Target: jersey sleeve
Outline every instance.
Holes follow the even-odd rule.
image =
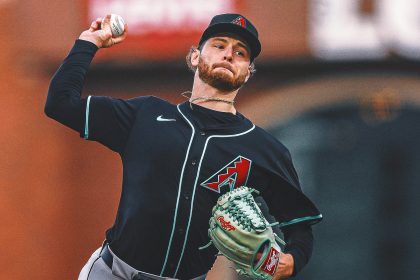
[[[88,96],[85,101],[84,124],[80,136],[87,140],[98,141],[112,150],[121,153],[124,149],[125,145],[130,133],[138,111],[141,107],[148,99],[148,97],[138,97],[126,100],[103,96]]]
[[[269,176],[269,187],[264,190],[262,195],[266,201],[270,212],[276,219],[279,223],[279,227],[283,228],[297,224],[304,224],[311,225],[320,222],[322,219],[322,215],[316,206],[303,192],[301,188],[297,173],[294,167],[290,153],[285,147],[281,149],[277,149],[275,166],[271,170],[271,176]]]

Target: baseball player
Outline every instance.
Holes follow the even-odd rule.
[[[113,39],[109,25],[110,14],[103,19],[99,18],[92,22],[90,28],[82,33],[51,81],[45,108],[48,116],[77,131],[85,139],[99,142],[121,156],[123,165],[122,193],[115,222],[107,231],[103,245],[95,251],[79,275],[79,279],[204,279],[214,263],[214,270],[226,268],[223,260],[215,262],[217,251],[213,248],[202,250],[197,249],[209,241],[207,232],[212,208],[221,194],[244,185],[257,189],[266,203],[270,212],[279,222],[287,243],[278,266],[275,279],[296,275],[308,261],[311,255],[313,240],[311,225],[321,220],[322,216],[315,206],[302,192],[289,152],[279,141],[257,126],[235,109],[234,100],[239,90],[252,75],[255,59],[261,51],[257,30],[247,18],[238,14],[222,14],[214,17],[202,35],[197,48],[191,49],[187,62],[194,73],[194,80],[189,101],[175,105],[153,96],[142,96],[126,100],[102,96],[81,97],[83,85],[90,64],[98,49],[110,47],[123,41],[127,34],[127,25],[122,36]]]

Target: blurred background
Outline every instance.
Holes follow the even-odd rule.
[[[49,81],[81,32],[89,27],[91,20],[111,12],[122,15],[129,26],[129,36],[123,44],[99,51],[88,75],[83,95],[108,95],[121,98],[128,98],[140,95],[156,95],[176,103],[186,101],[180,94],[191,89],[192,77],[185,64],[185,56],[192,45],[196,45],[201,33],[213,15],[225,12],[242,12],[258,27],[263,48],[262,54],[256,61],[257,73],[241,91],[237,99],[237,108],[256,123],[270,131],[290,149],[304,190],[318,205],[325,217],[322,223],[313,227],[316,239],[313,258],[297,279],[420,279],[420,144],[420,0],[211,0],[72,0],[0,0],[0,127],[1,131],[0,144],[0,279],[76,279],[81,268],[104,238],[104,231],[113,224],[121,189],[122,172],[119,156],[98,144],[82,140],[76,133],[46,117],[43,112]]]

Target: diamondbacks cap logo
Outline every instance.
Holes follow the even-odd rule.
[[[252,162],[248,159],[242,156],[239,156],[223,167],[209,178],[200,184],[202,186],[216,192],[220,193],[222,187],[227,186],[231,190],[247,184],[248,177],[249,175]]]
[[[240,26],[244,28],[245,28],[245,19],[241,16],[237,17],[234,21],[233,19],[232,23]]]
[[[276,271],[280,256],[280,252],[276,250],[276,249],[272,247],[267,257],[261,267],[262,270],[268,274],[273,275]]]

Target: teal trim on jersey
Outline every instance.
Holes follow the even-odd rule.
[[[302,222],[311,220],[322,219],[322,214],[315,216],[310,216],[298,218],[292,220],[288,222],[284,222],[279,224],[279,226],[280,228],[286,226]]]
[[[89,116],[90,104],[91,96],[89,95],[87,99],[86,109],[85,118],[85,126],[84,135],[84,139],[88,139],[89,135]]]
[[[192,215],[195,196],[195,193],[199,175],[201,169],[201,165],[206,151],[207,146],[211,138],[216,138],[214,137],[222,138],[237,137],[248,133],[255,129],[255,125],[253,125],[250,129],[241,133],[236,134],[232,135],[213,135],[207,138],[206,142],[204,146],[202,155],[200,159],[194,184],[194,188],[191,200],[190,214],[185,237],[183,247],[180,258],[179,259],[176,270],[173,276],[175,278],[182,260],[186,245],[188,237],[191,220]]]
[[[188,122],[192,129],[192,133],[190,141],[187,150],[185,158],[181,172],[181,174],[179,182],[177,199],[176,206],[174,214],[172,229],[165,259],[160,275],[161,277],[166,267],[166,266],[169,255],[170,249],[171,247],[174,234],[177,217],[179,202],[181,192],[182,184],[183,177],[189,153],[191,147],[195,132],[195,129],[191,122],[184,116],[179,108],[179,104],[177,107],[178,110],[181,114],[186,120]]]

